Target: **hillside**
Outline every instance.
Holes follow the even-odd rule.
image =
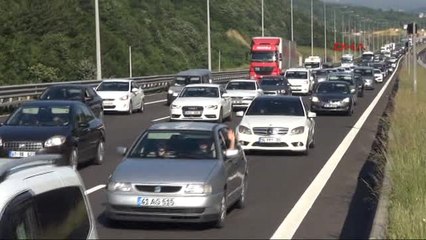
[[[94,0],[89,0],[16,0],[12,1],[0,1],[0,52],[0,84],[13,84],[69,80],[94,79],[96,70],[95,49],[95,33]],[[196,0],[100,0],[102,67],[104,78],[128,76],[128,47],[132,45],[133,76],[173,73],[188,68],[207,67],[206,1]],[[217,70],[219,50],[221,54],[221,68],[226,69],[247,65],[250,37],[261,35],[260,0],[211,0],[212,67]],[[265,0],[265,35],[277,35],[289,39],[290,25],[290,0]],[[299,45],[310,45],[310,20],[308,7],[310,0],[296,0],[295,5],[295,38]],[[322,9],[316,7],[315,31],[315,46],[323,47]],[[321,2],[315,1],[316,6]]]

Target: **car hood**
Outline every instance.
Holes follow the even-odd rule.
[[[251,96],[255,96],[257,95],[257,91],[255,90],[227,90],[228,95],[232,97],[240,97]]]
[[[218,98],[213,98],[205,97],[207,98],[201,97],[178,97],[174,102],[173,100],[173,104],[183,106],[196,106],[215,105],[213,104],[219,105],[220,103],[220,99]]]
[[[0,137],[4,143],[4,141],[45,141],[51,137],[57,135],[68,136],[70,131],[69,127],[52,127],[18,126],[11,126],[5,125],[0,128]]]
[[[112,177],[112,181],[121,182],[152,184],[177,183],[199,183],[206,182],[214,169],[220,165],[220,161],[216,159],[211,160],[195,159],[184,160],[178,159],[143,159],[129,158],[121,162],[114,171]]]
[[[304,126],[305,124],[305,117],[293,116],[271,116],[259,115],[249,116],[245,115],[242,120],[240,124],[250,128],[257,127],[287,127],[291,128],[295,127]],[[266,122],[265,119],[269,119]]]
[[[115,99],[128,95],[128,92],[120,91],[97,91],[98,95],[103,99]]]
[[[326,102],[330,100],[342,100],[348,97],[351,97],[351,95],[347,94],[315,94],[317,95],[313,95],[317,97],[322,101],[324,101]]]

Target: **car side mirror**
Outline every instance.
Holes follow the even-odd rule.
[[[78,124],[79,128],[87,128],[91,125],[89,123],[85,122],[81,122]]]
[[[93,99],[93,97],[85,97],[84,100],[86,102],[94,100]]]
[[[315,112],[310,112],[309,110],[308,114],[308,118],[316,118],[316,116],[317,116]]]
[[[350,91],[351,93],[355,93],[356,90],[355,89],[351,89]]]
[[[237,117],[243,117],[244,115],[244,111],[237,111],[236,114]]]
[[[132,91],[133,93],[139,91],[139,89],[137,88],[132,88]]]
[[[222,96],[224,98],[230,97],[231,96],[227,93],[223,93]]]
[[[225,152],[225,157],[228,158],[233,158],[237,156],[239,152],[239,150],[237,149],[227,149]]]
[[[213,82],[212,79],[209,79],[209,83],[211,84]]]
[[[127,148],[125,147],[120,146],[116,148],[116,152],[121,155],[124,156],[127,152]]]

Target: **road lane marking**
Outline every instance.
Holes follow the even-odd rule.
[[[167,116],[165,117],[164,117],[152,120],[152,122],[155,122],[167,119],[171,118],[169,117],[171,116]]]
[[[397,71],[394,71],[384,86],[358,120],[350,131],[345,137],[338,147],[306,190],[274,233],[271,239],[291,239],[294,235],[302,222],[333,173],[337,166],[366,121],[386,90]],[[397,70],[401,59],[400,59],[396,68]]]
[[[96,186],[85,191],[85,194],[88,195],[101,189],[105,188],[106,186],[105,184],[101,184],[101,185]]]
[[[165,99],[162,100],[159,100],[145,103],[145,105],[149,105],[159,103],[168,101]]]

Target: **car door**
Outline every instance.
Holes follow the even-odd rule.
[[[228,96],[223,96],[224,93],[227,93],[225,88],[220,87],[219,90],[220,91],[221,105],[222,105],[224,110],[224,113],[227,117],[230,113],[231,115],[232,107],[231,98]]]
[[[99,122],[95,117],[93,112],[89,108],[85,106],[81,106],[87,123],[88,125],[88,137],[87,135],[88,141],[88,153],[91,157],[91,158],[96,156],[98,143],[99,143],[102,137],[102,135],[99,129]]]
[[[101,112],[103,111],[102,104],[102,99],[95,93],[93,89],[90,89],[89,87],[84,89],[85,95],[85,101],[86,105],[88,105],[96,116],[99,117]]]
[[[227,132],[229,129],[224,127],[219,130],[218,134],[221,151],[223,158],[226,176],[226,182],[227,186],[226,191],[228,202],[232,202],[238,198],[238,190],[242,183],[242,176],[244,176],[244,172],[241,173],[239,168],[241,168],[240,163],[241,165],[241,159],[242,154],[241,152],[235,157],[231,158],[227,158],[225,155],[226,150],[229,148],[229,140],[227,137]]]
[[[86,105],[79,105],[75,107],[74,117],[75,121],[74,122],[73,138],[77,146],[78,152],[78,156],[79,162],[84,161],[86,161],[91,155],[91,130],[89,121],[86,120],[86,115],[84,112],[83,107]]]

